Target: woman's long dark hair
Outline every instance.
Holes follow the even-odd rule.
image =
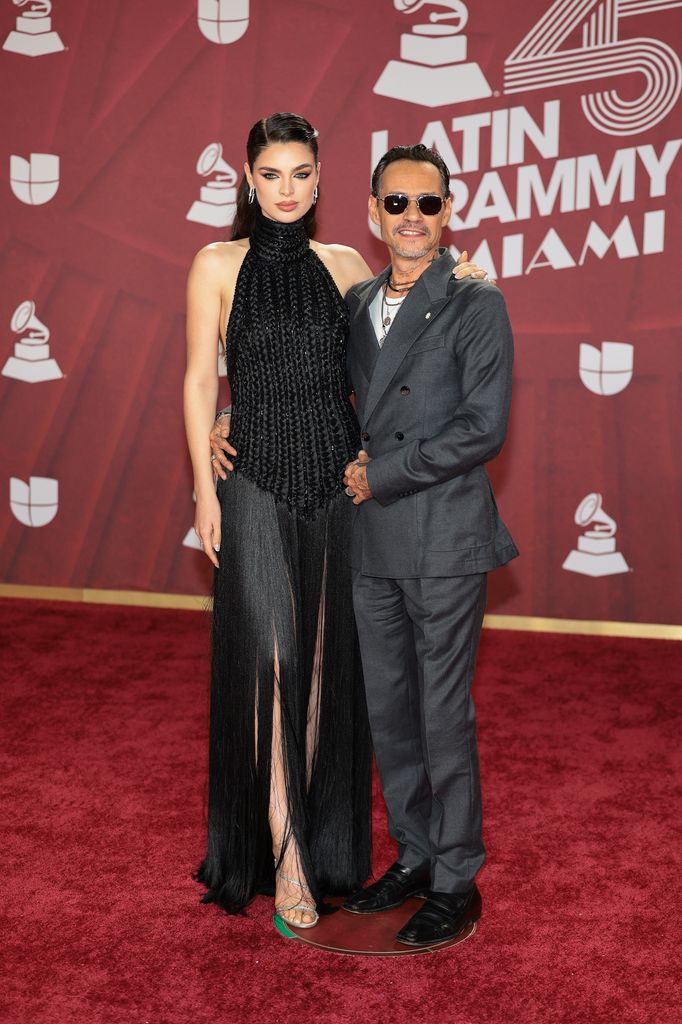
[[[308,146],[313,154],[316,166],[318,161],[317,132],[306,119],[293,113],[278,112],[255,123],[251,129],[247,141],[247,160],[251,170],[261,151],[271,144],[297,142]],[[231,236],[232,240],[249,237],[252,231],[259,202],[255,196],[253,203],[248,203],[249,187],[245,174],[239,185],[237,195],[237,209]],[[313,204],[303,218],[305,228],[309,237],[313,237],[316,230],[316,208]]]

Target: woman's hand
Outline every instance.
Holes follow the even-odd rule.
[[[221,511],[219,502],[216,493],[201,498],[197,497],[194,528],[204,552],[216,568],[220,567],[216,553],[220,550],[221,536]]]
[[[226,481],[227,477],[223,467],[232,472],[234,468],[232,462],[226,457],[225,452],[236,458],[237,452],[227,441],[230,431],[231,416],[228,412],[217,417],[209,436],[211,449],[211,462],[214,475]]]
[[[476,264],[469,261],[469,254],[465,249],[460,255],[453,271],[454,276],[458,279],[462,279],[468,277],[472,277],[476,279],[487,279],[487,271],[481,269]],[[489,278],[489,284],[496,285],[496,281]]]

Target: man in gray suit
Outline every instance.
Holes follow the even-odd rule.
[[[505,438],[510,401],[513,352],[512,334],[502,294],[487,282],[453,277],[453,258],[438,242],[451,213],[448,170],[440,157],[422,146],[392,148],[380,161],[373,175],[369,211],[389,250],[392,263],[376,278],[354,287],[347,297],[351,321],[348,366],[362,432],[363,450],[346,471],[347,492],[358,507],[352,540],[354,602],[374,746],[392,835],[398,846],[398,859],[383,877],[345,902],[345,910],[364,915],[398,906],[411,894],[427,895],[426,902],[398,933],[398,942],[415,947],[447,941],[480,916],[480,898],[474,880],[484,860],[478,756],[471,687],[485,604],[486,574],[519,554],[499,515],[484,465],[499,453]]]

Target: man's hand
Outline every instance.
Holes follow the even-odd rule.
[[[343,482],[346,486],[346,492],[349,496],[353,495],[353,504],[358,505],[367,500],[374,497],[367,483],[367,473],[366,466],[371,460],[365,451],[361,450],[358,454],[357,460],[348,464],[345,469]]]
[[[458,279],[462,279],[468,277],[472,277],[476,279],[483,279],[487,278],[487,271],[481,269],[476,264],[469,261],[469,254],[465,249],[460,255],[453,271],[454,276]],[[495,286],[497,281],[488,278],[489,283]]]
[[[228,412],[217,417],[209,436],[211,451],[211,461],[214,474],[224,480],[228,479],[224,467],[232,473],[234,466],[227,457],[225,453],[236,458],[237,452],[227,441],[230,431],[231,416]]]

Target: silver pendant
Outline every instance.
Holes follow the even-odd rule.
[[[391,326],[392,321],[391,317],[387,315],[384,319],[383,322],[383,326],[387,328]]]

